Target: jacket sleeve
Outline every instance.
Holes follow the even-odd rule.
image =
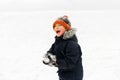
[[[68,43],[66,47],[65,54],[64,52],[65,56],[64,54],[65,58],[63,59],[58,61],[58,65],[59,69],[67,70],[71,70],[74,69],[77,64],[80,59],[81,61],[81,57],[82,53],[80,47],[78,43],[74,42],[73,43],[72,41]]]
[[[54,42],[51,47],[47,52],[48,53],[50,53],[54,55]]]

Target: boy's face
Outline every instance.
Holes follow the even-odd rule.
[[[66,30],[67,29],[63,28],[65,27],[59,24],[56,24],[54,28],[54,30],[56,34],[57,37],[59,37],[63,35]]]

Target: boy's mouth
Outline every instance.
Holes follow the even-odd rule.
[[[57,34],[60,33],[60,30],[57,30],[56,32]]]

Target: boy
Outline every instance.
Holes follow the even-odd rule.
[[[58,67],[58,72],[59,80],[82,80],[83,78],[83,73],[82,58],[82,54],[80,46],[78,43],[77,37],[76,37],[75,33],[75,29],[71,28],[71,24],[70,21],[69,21],[67,16],[65,16],[58,18],[53,24],[53,29],[56,34],[55,41],[52,45],[50,49],[48,50],[47,54],[45,54],[43,61],[43,63],[47,65],[52,66]]]

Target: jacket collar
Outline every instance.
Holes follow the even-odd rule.
[[[71,38],[75,35],[76,31],[76,29],[74,28],[69,29],[71,30],[65,31],[65,33],[63,35],[63,39],[66,40]]]

